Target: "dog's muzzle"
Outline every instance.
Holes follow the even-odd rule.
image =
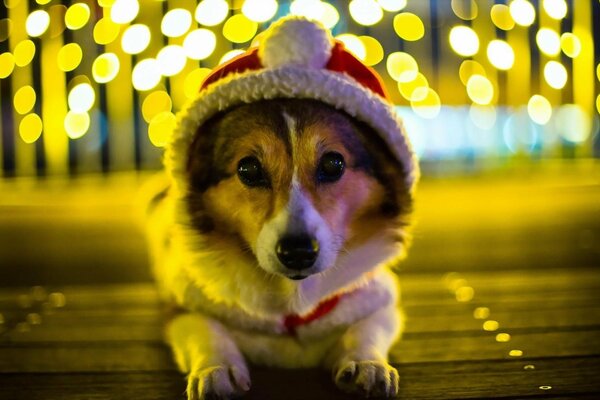
[[[278,258],[283,265],[292,270],[299,271],[305,270],[313,266],[313,265],[317,259],[319,251],[319,244],[315,239],[305,234],[293,235],[285,236],[279,240],[276,246],[276,253]]]

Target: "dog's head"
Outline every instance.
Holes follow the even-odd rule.
[[[189,152],[187,171],[189,191],[185,199],[191,227],[210,244],[218,244],[220,248],[245,249],[245,256],[269,274],[299,280],[329,270],[337,265],[341,255],[352,255],[352,251],[376,239],[388,247],[382,252],[389,252],[389,244],[399,252],[404,248],[409,215],[411,210],[411,195],[406,183],[404,168],[379,136],[368,126],[325,104],[315,100],[277,99],[241,105],[213,117],[199,128]],[[376,265],[363,265],[366,271]]]

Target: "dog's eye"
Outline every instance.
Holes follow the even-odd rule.
[[[242,183],[250,187],[269,187],[269,182],[259,161],[256,157],[249,156],[244,158],[239,161],[237,170],[238,176]]]
[[[345,166],[344,158],[340,153],[334,152],[328,152],[322,156],[318,166],[317,173],[317,178],[319,182],[324,183],[329,183],[334,182],[340,179],[344,172]]]

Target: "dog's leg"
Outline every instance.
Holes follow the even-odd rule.
[[[397,370],[387,362],[388,351],[393,343],[399,336],[401,324],[400,312],[395,305],[390,305],[351,326],[342,336],[329,355],[326,361],[326,366],[332,369],[334,381],[339,388],[347,392],[362,394],[368,396],[380,396],[391,397],[396,396],[398,392],[399,376]]]
[[[211,319],[195,313],[177,315],[167,326],[167,339],[174,353],[175,359],[181,371],[188,374],[187,394],[189,399],[226,399],[239,396],[248,391],[250,387],[250,381],[248,369],[245,360],[231,337],[223,325]]]

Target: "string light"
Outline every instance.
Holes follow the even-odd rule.
[[[420,39],[424,36],[425,30],[424,25],[421,19],[416,15],[408,12],[404,12],[399,14],[394,17],[393,24],[394,29],[398,36],[403,39],[409,41],[416,41]]]
[[[456,53],[462,56],[469,57],[475,55],[479,49],[479,39],[476,32],[472,28],[465,26],[455,26],[450,30],[449,37],[449,41],[452,48]]]
[[[161,31],[165,36],[170,37],[178,37],[183,35],[190,29],[192,22],[192,17],[191,13],[187,10],[183,9],[174,9],[167,12],[164,16],[161,23]]]
[[[380,5],[374,0],[351,0],[349,4],[349,11],[352,18],[358,23],[365,26],[370,26],[374,25],[380,21],[383,17],[383,11]]]
[[[118,58],[116,54],[112,53],[106,53],[102,54],[95,59],[92,68],[92,74],[95,81],[99,83],[106,83],[111,81],[115,78],[119,71],[120,67],[120,63]]]
[[[229,8],[228,3],[224,0],[202,0],[197,5],[194,16],[196,21],[201,24],[207,26],[215,26],[221,24],[226,18],[229,12]]]

